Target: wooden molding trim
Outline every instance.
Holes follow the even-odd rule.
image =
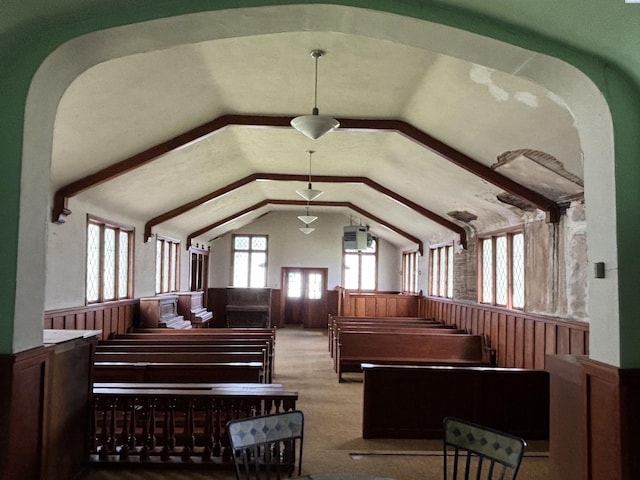
[[[269,205],[283,205],[306,206],[307,202],[303,200],[288,200],[266,199],[231,215],[219,221],[204,227],[188,235],[186,244],[190,246],[192,239],[229,222],[237,218],[248,214],[262,207]],[[313,204],[318,206],[333,207],[343,207],[351,209],[368,218],[392,230],[402,236],[415,243],[418,247],[419,252],[423,255],[424,247],[422,241],[393,225],[371,214],[365,210],[349,202],[338,202],[314,201]]]
[[[239,115],[224,115],[213,120],[94,173],[64,186],[57,190],[53,197],[52,222],[62,224],[71,213],[68,207],[68,199],[88,189],[101,184],[146,164],[173,150],[212,134],[231,125],[279,127],[290,128],[291,116]],[[341,130],[379,130],[396,131],[429,150],[469,172],[498,187],[531,203],[546,213],[547,221],[556,222],[560,219],[561,209],[556,203],[540,194],[506,177],[404,121],[387,119],[355,119],[340,118]]]

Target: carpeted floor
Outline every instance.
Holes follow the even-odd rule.
[[[361,472],[403,480],[426,480],[443,478],[443,471],[440,440],[396,440],[380,439],[364,440],[361,436],[362,408],[362,379],[360,374],[345,374],[343,383],[338,383],[327,347],[327,335],[325,330],[305,330],[297,328],[285,328],[277,330],[274,383],[283,384],[287,389],[299,391],[297,407],[305,413],[305,430],[303,460],[303,473],[336,472]],[[227,480],[234,478],[233,472],[203,471],[115,470],[93,468],[82,480],[196,480],[204,479]],[[531,442],[522,464],[518,480],[541,480],[549,478],[549,464],[545,442]]]

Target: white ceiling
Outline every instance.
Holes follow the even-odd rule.
[[[582,192],[583,165],[579,137],[573,116],[560,96],[521,76],[534,54],[502,45],[493,54],[483,42],[461,42],[458,30],[447,44],[447,30],[436,26],[448,54],[416,46],[408,32],[415,36],[435,28],[431,24],[358,9],[324,6],[317,13],[347,11],[351,19],[366,21],[370,31],[378,24],[392,25],[396,36],[347,33],[329,28],[312,31],[301,21],[297,32],[241,34],[191,43],[180,43],[107,60],[81,73],[61,98],[56,118],[51,169],[52,192],[219,117],[228,114],[282,116],[309,114],[313,105],[314,62],[309,52],[317,47],[327,52],[318,62],[318,105],[321,114],[350,119],[387,119],[404,121],[490,168],[504,152],[525,149],[542,152],[561,163],[541,164],[520,154],[496,171],[557,201]],[[117,177],[79,193],[76,200],[122,211],[143,223],[250,175],[259,173],[308,175],[310,150],[316,151],[312,157],[312,175],[365,177],[455,224],[481,232],[520,223],[529,213],[495,199],[504,190],[474,175],[398,132],[339,129],[313,142],[292,128],[230,125]],[[326,193],[318,200],[329,202],[348,202],[404,232],[428,242],[453,235],[441,225],[364,184],[312,182]],[[301,200],[294,191],[305,186],[305,181],[254,181],[162,223],[161,227],[188,235],[266,200]],[[313,213],[332,210],[361,219],[376,234],[405,249],[412,241],[345,207],[311,206]],[[239,227],[274,209],[303,213],[301,206],[267,205],[202,235],[207,240]],[[483,58],[514,66],[512,71],[501,71],[470,62],[468,58]],[[258,25],[266,10],[257,8],[223,14],[242,15]],[[447,215],[454,211],[468,211],[478,217],[467,225]],[[268,14],[298,16],[300,7],[269,7]]]

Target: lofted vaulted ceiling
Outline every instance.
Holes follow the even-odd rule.
[[[538,54],[416,20],[344,7],[291,6],[248,9],[217,13],[227,24],[254,27],[201,41],[169,43],[162,48],[144,49],[144,37],[137,37],[141,51],[106,60],[82,72],[63,94],[56,117],[51,172],[54,221],[63,222],[78,201],[113,211],[126,212],[126,216],[145,225],[145,237],[157,231],[181,232],[185,237],[205,241],[246,225],[271,210],[286,210],[295,215],[305,213],[295,190],[306,186],[309,169],[308,151],[312,149],[312,184],[326,193],[312,204],[313,212],[336,211],[369,225],[373,233],[404,249],[449,238],[465,241],[465,235],[522,223],[524,219],[539,216],[555,222],[562,203],[582,193],[582,153],[577,125],[566,103],[559,95],[528,79],[527,70],[543,63]],[[341,119],[342,127],[313,142],[289,126],[289,118],[312,112],[314,64],[309,52],[317,47],[327,53],[318,60],[318,105],[320,113]],[[309,17],[338,12],[344,22],[379,22],[387,26],[374,35],[370,29],[309,28]],[[256,27],[276,16],[287,16],[299,28],[277,33]],[[420,45],[420,35],[438,36],[433,45]]]

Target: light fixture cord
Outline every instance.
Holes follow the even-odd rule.
[[[315,78],[314,99],[314,106],[313,113],[314,115],[318,115],[317,101],[318,89],[318,61],[319,55],[315,55]]]
[[[311,157],[313,152],[311,151],[309,151],[309,176],[308,189],[310,190],[312,189],[311,176]]]

